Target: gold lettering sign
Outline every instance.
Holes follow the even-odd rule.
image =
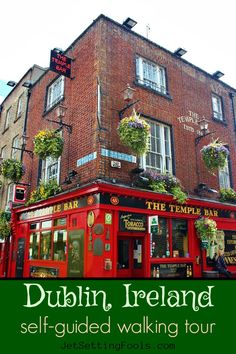
[[[161,211],[166,211],[172,213],[178,213],[183,214],[200,216],[202,211],[200,207],[188,206],[184,205],[168,204],[161,202],[146,201],[145,203],[148,210]],[[203,215],[209,217],[218,217],[218,210],[214,209],[204,208],[203,211]]]

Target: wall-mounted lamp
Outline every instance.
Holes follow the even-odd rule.
[[[182,48],[178,48],[178,49],[174,51],[174,54],[179,57],[181,57],[188,52],[186,50]]]
[[[130,87],[128,83],[126,89],[122,91],[123,93],[123,98],[126,103],[127,101],[127,104],[123,109],[118,112],[120,120],[121,119],[122,119],[124,113],[128,108],[132,107],[135,103],[139,102],[139,100],[137,100],[133,102],[131,102],[133,99],[134,93],[136,90]]]
[[[7,85],[12,87],[16,86],[17,83],[14,81],[11,80],[7,82]]]
[[[214,193],[214,194],[218,193],[218,191],[209,187],[204,183],[199,183],[197,187],[194,191],[194,192],[200,196],[202,196],[205,192],[210,193]]]
[[[21,148],[20,148],[13,146],[12,145],[12,149],[13,149],[17,150],[22,151],[22,155],[24,152],[28,153],[31,158],[33,158],[34,153],[33,152],[32,150],[29,150],[25,148],[26,146],[28,137],[23,134],[22,137],[22,143]]]
[[[26,80],[22,85],[22,86],[28,88],[29,90],[32,86],[32,82],[30,80]]]
[[[64,181],[63,184],[70,184],[72,183],[72,179],[79,174],[76,172],[78,171],[72,170],[70,171],[69,171],[67,176],[66,176]]]
[[[124,26],[129,29],[132,29],[137,23],[137,22],[129,17],[121,24]]]
[[[59,105],[56,109],[56,115],[59,120],[60,121],[48,119],[46,120],[57,124],[60,126],[59,129],[59,130],[65,128],[66,128],[69,134],[73,133],[72,132],[72,125],[69,125],[63,122],[63,118],[64,118],[67,107],[63,106],[64,105]]]
[[[220,71],[216,71],[216,72],[212,74],[213,78],[218,79],[222,77],[223,75],[224,77],[224,73],[223,73]]]
[[[57,47],[52,50],[58,53],[58,54],[62,54],[64,52],[63,49]]]
[[[208,128],[209,124],[209,121],[204,118],[199,122],[200,129],[200,133],[201,135],[196,138],[195,141],[195,145],[199,145],[198,144],[202,138],[206,136],[215,133],[213,132],[209,132]]]

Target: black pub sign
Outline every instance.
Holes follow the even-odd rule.
[[[71,58],[70,58],[59,52],[55,50],[51,50],[50,63],[50,70],[51,70],[61,75],[63,75],[69,78],[71,77]]]
[[[132,213],[120,212],[119,219],[119,230],[123,232],[146,232],[147,230],[147,219],[146,215],[136,213]]]

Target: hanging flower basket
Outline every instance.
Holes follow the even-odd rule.
[[[15,183],[19,181],[21,179],[25,172],[25,169],[21,161],[16,160],[12,159],[7,159],[3,160],[0,166],[0,174],[5,178],[6,178]]]
[[[139,115],[138,116],[134,110],[132,116],[124,118],[120,121],[118,128],[118,132],[121,142],[125,145],[129,147],[132,151],[138,155],[142,155],[147,151],[148,147],[148,143],[150,131],[150,125],[143,119],[141,119]]]
[[[218,139],[213,142],[205,146],[201,149],[202,157],[203,160],[206,166],[210,171],[214,170],[218,168],[224,168],[226,164],[228,155],[229,155],[229,150],[225,147],[223,143],[218,141]]]
[[[64,141],[59,132],[55,130],[41,130],[34,138],[33,143],[34,141],[34,153],[40,157],[38,158],[45,159],[47,158],[45,157],[59,158],[59,156],[61,156],[63,150],[64,142]]]
[[[197,234],[201,241],[201,244],[209,244],[209,241],[215,240],[217,231],[217,225],[215,221],[211,219],[203,217],[199,217],[195,222],[195,226],[197,233]]]

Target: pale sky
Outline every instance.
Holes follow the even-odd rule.
[[[2,0],[0,10],[0,42],[1,46],[0,65],[0,80],[11,80],[18,81],[34,63],[44,67],[49,67],[50,50],[57,46],[65,50],[101,13],[121,23],[129,16],[139,23],[132,30],[146,37],[146,26],[150,27],[149,39],[172,52],[180,46],[188,51],[183,58],[211,74],[218,70],[226,74],[220,79],[236,89],[236,81],[235,58],[236,54],[235,43],[235,0],[123,0],[7,0]]]

